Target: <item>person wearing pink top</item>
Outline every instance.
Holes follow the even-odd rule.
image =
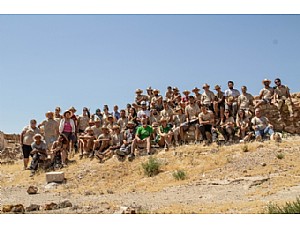
[[[59,128],[59,132],[60,134],[64,134],[71,143],[71,148],[73,149],[75,138],[76,127],[73,119],[71,119],[71,115],[72,115],[71,111],[67,110],[68,111],[65,111],[63,115],[63,119],[61,119]]]

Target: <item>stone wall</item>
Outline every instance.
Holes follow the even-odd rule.
[[[286,105],[284,105],[283,110],[282,120],[279,120],[279,113],[277,107],[278,106],[268,104],[266,105],[261,105],[260,107],[263,113],[270,121],[274,127],[275,131],[277,131],[282,132],[282,131],[294,134],[300,134],[300,93],[295,93],[291,95],[293,104],[294,116],[293,118],[290,118],[288,110]],[[255,98],[258,99],[258,97]]]

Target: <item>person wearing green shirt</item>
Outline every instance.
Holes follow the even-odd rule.
[[[148,155],[152,154],[151,153],[150,151],[151,147],[151,142],[150,138],[153,132],[153,128],[147,124],[147,118],[142,118],[141,121],[142,125],[141,126],[137,128],[135,139],[133,140],[131,148],[131,153],[128,157],[128,160],[131,161],[135,158],[135,150],[138,146],[140,148],[144,148],[146,147]]]
[[[168,125],[167,124],[167,120],[166,118],[162,118],[160,122],[161,122],[161,126],[158,129],[159,140],[158,142],[159,146],[164,147],[165,147],[165,151],[168,151],[170,145],[172,141],[173,133],[172,128]]]

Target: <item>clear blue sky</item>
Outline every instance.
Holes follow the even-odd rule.
[[[190,89],[196,86],[200,87],[206,82],[212,86],[219,83],[225,89],[228,80],[234,80],[237,89],[246,84],[250,93],[257,95],[262,86],[261,80],[268,77],[273,81],[276,76],[280,76],[284,84],[288,85],[293,93],[300,91],[300,15],[0,15],[0,130],[8,133],[19,132],[33,117],[40,123],[45,117],[45,112],[59,106],[64,110],[74,105],[80,115],[83,106],[91,107],[92,113],[98,107],[102,109],[105,103],[111,107],[117,103],[121,109],[129,102],[133,102],[136,88],[144,89],[150,85],[164,92],[167,85],[178,86],[181,90]]]

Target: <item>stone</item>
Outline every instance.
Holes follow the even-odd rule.
[[[58,204],[58,208],[65,208],[72,207],[72,203],[68,200],[66,200]]]
[[[26,212],[39,211],[40,210],[40,206],[35,204],[32,204],[28,207],[26,207]]]
[[[34,186],[30,186],[27,191],[27,193],[31,195],[36,194],[37,194],[38,190],[38,188]]]
[[[20,204],[13,206],[12,210],[11,211],[11,212],[16,213],[24,213],[25,211],[24,206],[21,204]]]
[[[46,211],[49,210],[54,210],[59,209],[58,205],[55,203],[49,203],[51,204],[46,204],[44,208]]]
[[[12,211],[12,208],[15,206],[11,205],[4,205],[2,208],[2,212],[4,213],[8,213]]]
[[[64,172],[50,172],[46,173],[46,182],[49,183],[53,182],[58,183],[62,183],[64,180],[65,179]]]
[[[60,185],[58,183],[52,182],[50,183],[44,186],[46,187],[43,188],[48,189],[54,189],[58,187]]]

